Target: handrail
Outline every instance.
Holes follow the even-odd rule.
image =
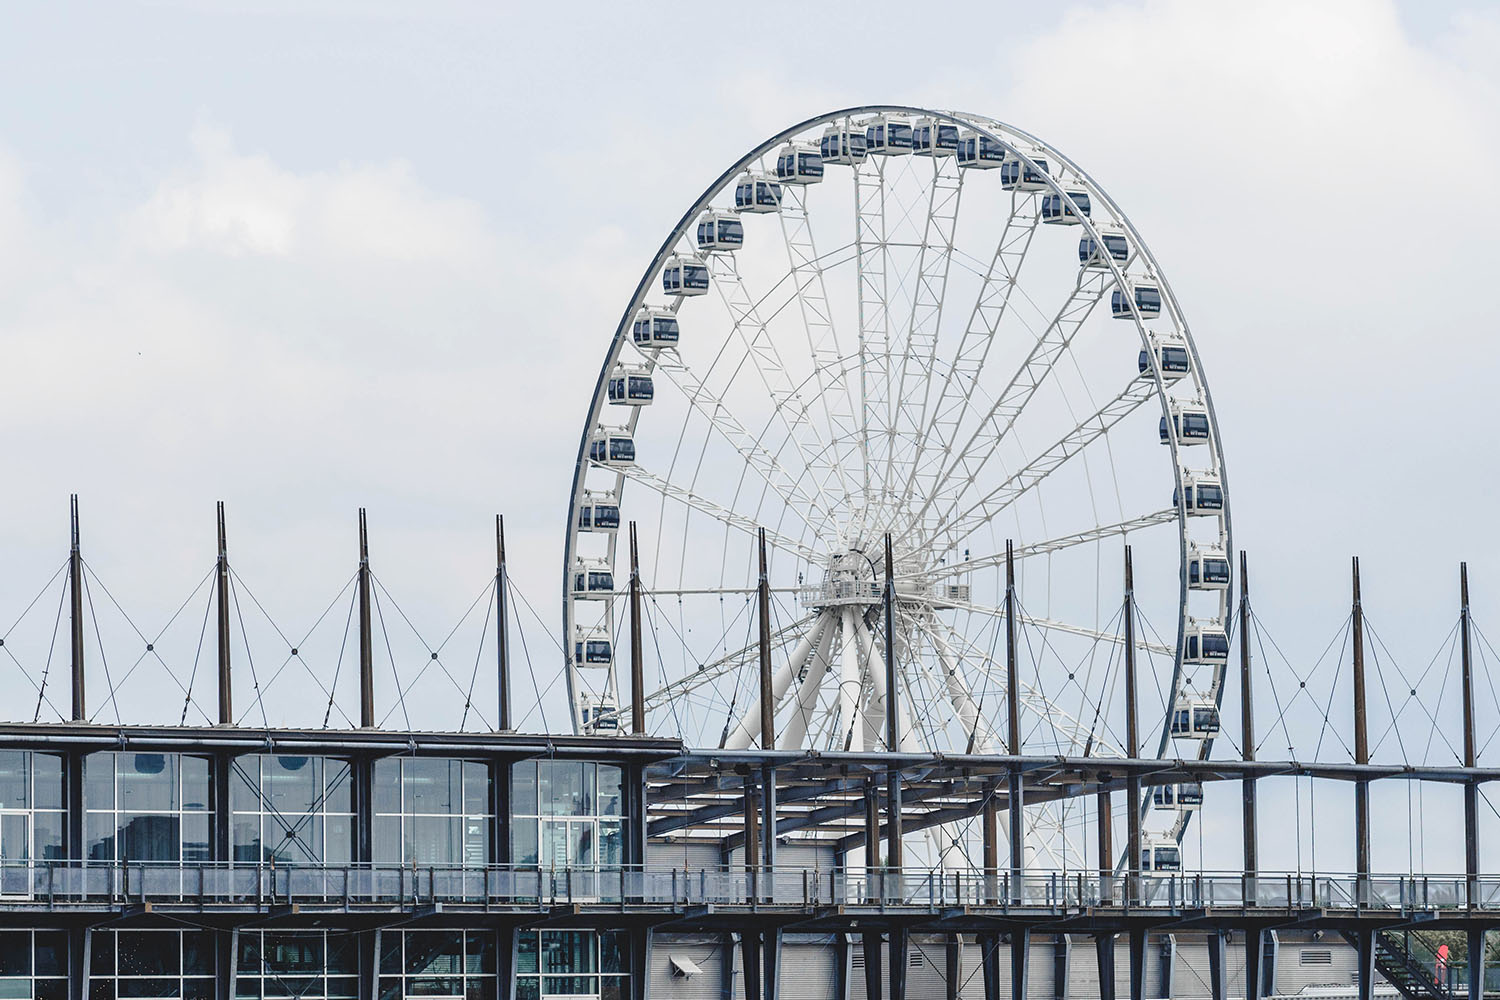
[[[710,903],[724,905],[868,906],[934,909],[956,906],[1060,910],[1111,906],[1138,909],[1219,908],[1404,912],[1468,910],[1500,911],[1500,875],[1477,879],[1472,901],[1464,875],[1437,876],[1211,872],[1103,876],[1091,871],[1029,871],[1016,882],[1007,870],[920,868],[846,868],[764,867],[754,874],[728,867],[635,866],[554,868],[531,865],[433,865],[386,863],[306,865],[205,862],[148,862],[4,861],[0,863],[0,903],[55,905],[88,902],[198,901],[248,905],[317,900],[344,905],[420,905],[433,902],[534,904],[607,902],[675,906]]]

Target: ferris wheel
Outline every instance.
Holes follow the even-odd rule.
[[[1117,204],[1076,164],[1032,135],[983,116],[878,105],[823,114],[768,138],[732,165],[693,202],[651,261],[609,342],[583,427],[570,501],[564,559],[563,628],[574,727],[580,732],[617,733],[630,714],[619,680],[629,558],[621,523],[639,522],[650,663],[644,706],[649,728],[703,748],[763,746],[756,674],[756,535],[763,530],[770,551],[776,747],[885,750],[885,647],[894,642],[902,751],[1004,752],[1006,547],[1011,544],[1026,662],[1020,694],[1025,752],[1120,756],[1121,556],[1126,541],[1134,553],[1138,659],[1144,664],[1142,719],[1160,722],[1160,740],[1141,754],[1208,756],[1229,652],[1230,506],[1218,425],[1193,337],[1161,267]],[[1180,838],[1195,798],[1186,786],[1156,797],[1162,836]],[[886,535],[894,549],[895,627],[887,637],[881,617]]]

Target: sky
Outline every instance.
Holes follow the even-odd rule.
[[[600,358],[641,271],[677,217],[715,175],[773,130],[837,106],[886,102],[977,111],[1040,135],[1084,166],[1127,211],[1162,263],[1190,320],[1220,415],[1239,545],[1250,554],[1257,614],[1290,660],[1309,666],[1344,627],[1350,555],[1362,556],[1366,611],[1406,680],[1435,686],[1456,614],[1458,561],[1469,559],[1477,624],[1500,619],[1495,316],[1491,270],[1500,199],[1490,179],[1500,148],[1500,11],[1482,5],[1378,2],[946,4],[915,25],[910,3],[697,5],[242,2],[6,5],[0,23],[0,448],[5,476],[0,525],[0,631],[21,617],[0,672],[9,718],[32,718],[54,622],[70,492],[80,494],[84,553],[99,584],[100,632],[126,721],[175,721],[188,675],[202,698],[208,664],[194,661],[205,592],[193,590],[214,561],[214,501],[226,502],[230,550],[256,631],[255,605],[293,642],[327,611],[338,626],[356,559],[356,508],[369,509],[372,558],[392,623],[404,614],[432,648],[484,591],[494,571],[493,514],[505,513],[512,577],[539,617],[517,608],[531,666],[517,693],[530,728],[558,727],[557,585],[572,461]],[[484,621],[463,618],[447,680],[425,663],[405,667],[411,707],[381,677],[381,709],[415,724],[457,725]],[[280,712],[326,696],[294,662],[276,680]],[[137,651],[171,621],[173,674]],[[465,726],[493,715],[493,679],[481,669]],[[342,710],[355,711],[336,626],[330,640]],[[253,684],[269,689],[285,654],[263,649]],[[1481,700],[1482,736],[1500,724],[1500,702]],[[1451,728],[1455,701],[1448,689],[1431,715]],[[105,663],[91,663],[90,692],[103,699]],[[541,691],[554,696],[551,719],[531,708]],[[241,673],[237,704],[255,704]]]

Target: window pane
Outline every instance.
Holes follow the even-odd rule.
[[[84,761],[85,804],[87,809],[110,809],[114,807],[114,754],[106,752],[89,754]]]
[[[186,813],[182,820],[182,859],[186,861],[206,862],[212,860],[212,846],[210,840],[210,813]]]
[[[452,813],[460,799],[457,793],[458,770],[449,766],[456,763],[443,759],[408,758],[404,762],[403,791],[403,808],[408,813]]]
[[[180,935],[175,932],[147,932],[120,931],[117,935],[117,943],[119,970],[120,975],[178,975],[180,971]]]
[[[533,819],[514,819],[511,824],[512,848],[512,864],[520,866],[529,866],[538,864],[538,821]]]
[[[622,773],[620,768],[612,765],[599,764],[598,769],[598,814],[606,816],[621,816]]]
[[[401,838],[401,821],[399,816],[377,816],[373,822],[373,856],[375,861],[387,863],[396,862],[403,860]]]
[[[264,778],[264,795],[268,810],[290,816],[299,816],[312,810],[319,793],[315,764],[313,758],[278,755],[267,759]]]
[[[177,759],[175,755],[159,754],[127,754],[117,754],[119,807],[121,811],[156,812],[176,810],[178,803],[177,772]]]
[[[63,769],[61,755],[35,753],[31,755],[33,778],[33,808],[42,809],[63,809]]]
[[[35,935],[35,967],[34,974],[38,976],[66,976],[67,934],[61,931],[37,931]]]
[[[465,971],[470,974],[494,974],[497,970],[496,961],[495,934],[488,932],[469,932],[466,937]]]
[[[346,760],[325,760],[326,784],[327,790],[324,807],[331,812],[352,812],[351,774],[350,765]]]
[[[210,797],[210,766],[207,757],[181,757],[183,808],[190,810],[207,810],[211,808]]]
[[[0,808],[26,809],[29,804],[28,783],[28,764],[26,752],[15,750],[0,751]]]
[[[26,931],[0,931],[0,976],[28,976],[32,974],[31,957],[31,934]]]
[[[537,764],[533,761],[524,761],[512,765],[511,802],[511,815],[537,815]]]
[[[464,786],[464,810],[467,815],[486,815],[489,811],[489,766],[478,762],[462,762]]]
[[[115,856],[115,822],[113,813],[87,813],[85,838],[87,842],[88,857],[92,860],[113,860]]]
[[[255,756],[247,756],[232,761],[229,770],[229,780],[230,808],[235,811],[260,811],[259,778],[259,758]]]
[[[123,857],[131,861],[180,861],[179,818],[175,815],[122,815],[119,828],[120,850]]]
[[[345,864],[352,860],[353,822],[351,816],[329,816],[326,821],[326,829],[325,848],[323,860],[330,865]]]
[[[516,936],[516,971],[517,975],[534,974],[539,971],[538,958],[537,931],[519,931]]]
[[[202,931],[185,931],[183,935],[183,975],[214,975],[214,941],[210,932]]]
[[[459,932],[441,931],[412,931],[406,933],[406,971],[408,975],[418,974],[435,975],[456,974],[461,971],[462,937]]]
[[[379,813],[399,813],[401,809],[401,796],[400,773],[402,761],[398,759],[382,759],[375,762],[373,772],[374,801],[375,811]]]
[[[418,816],[408,821],[408,827],[411,832],[406,842],[404,856],[418,864],[446,865],[456,863],[459,857],[457,846],[461,818],[450,816]]]

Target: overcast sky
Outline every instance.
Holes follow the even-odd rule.
[[[637,5],[273,2],[6,5],[0,25],[0,456],[0,631],[10,627],[65,557],[68,493],[81,494],[85,554],[101,582],[149,638],[169,620],[213,562],[213,501],[227,502],[232,559],[247,588],[293,641],[331,604],[333,664],[348,600],[337,599],[355,564],[355,508],[370,509],[372,562],[395,603],[434,645],[489,583],[494,512],[506,513],[515,578],[544,620],[525,630],[541,689],[556,684],[557,582],[571,466],[601,354],[642,269],[676,218],[713,176],[772,130],[830,108],[885,101],[982,112],[1041,135],[1085,167],[1129,213],[1167,271],[1194,330],[1221,419],[1239,544],[1251,554],[1257,611],[1286,653],[1306,669],[1339,632],[1347,612],[1348,556],[1363,555],[1367,610],[1399,670],[1437,686],[1455,613],[1457,561],[1470,559],[1478,624],[1500,620],[1495,319],[1500,12],[1462,4],[1353,2],[1077,4]],[[6,718],[32,718],[59,594],[54,585],[9,642],[29,674],[0,659]],[[126,719],[175,722],[184,696],[150,657],[120,689]],[[434,671],[413,697],[414,723],[457,725],[463,698]],[[114,680],[139,656],[107,598],[96,593]],[[173,668],[187,681],[204,606],[201,591],[175,627]],[[322,697],[295,662],[277,683],[286,712]],[[448,668],[467,686],[481,619],[469,618]],[[256,679],[266,685],[285,648],[260,651]],[[493,681],[482,673],[475,704],[493,722]],[[1482,740],[1500,720],[1488,691],[1481,702]],[[1452,688],[1427,708],[1452,724]],[[91,666],[91,700],[108,687]],[[56,674],[47,697],[65,705]]]

